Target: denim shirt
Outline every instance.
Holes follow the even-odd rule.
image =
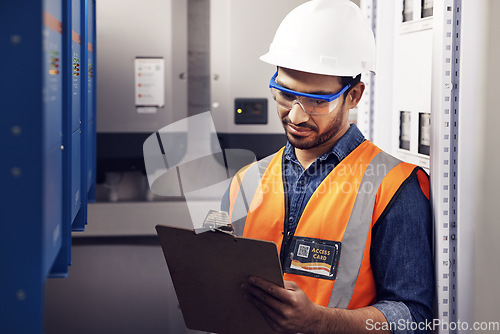
[[[432,322],[432,306],[434,291],[434,282],[432,248],[432,222],[430,204],[421,189],[416,175],[414,172],[401,186],[383,213],[373,227],[370,253],[371,263],[377,291],[377,301],[373,306],[382,312],[390,326],[391,333],[429,333],[424,324]],[[350,128],[328,152],[319,157],[305,171],[295,156],[294,148],[288,143],[285,148],[284,155],[285,173],[288,186],[289,214],[285,219],[290,230],[294,230],[307,203],[317,187],[330,172],[348,155],[366,139],[355,124],[351,124]],[[227,191],[221,209],[228,208],[229,196]],[[367,321],[367,329],[378,328],[382,325]],[[414,331],[410,330],[419,327]]]

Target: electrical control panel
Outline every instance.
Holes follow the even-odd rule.
[[[409,0],[401,0],[396,8],[395,16],[398,20],[395,31],[394,42],[394,66],[393,123],[399,126],[393,127],[400,130],[393,132],[394,154],[399,158],[405,161],[417,164],[429,171],[430,165],[429,155],[430,151],[430,126],[432,82],[433,34],[433,1]]]
[[[234,120],[235,124],[268,124],[268,100],[260,98],[255,99],[247,98],[236,98],[234,108]]]

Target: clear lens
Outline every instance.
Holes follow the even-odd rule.
[[[314,115],[328,114],[336,108],[338,104],[338,99],[329,102],[321,99],[317,99],[305,97],[299,97],[289,93],[281,91],[275,88],[271,88],[272,95],[274,100],[278,103],[278,105],[289,110],[292,108],[295,103],[299,104],[305,112],[309,114]]]

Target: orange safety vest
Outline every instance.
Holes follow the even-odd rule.
[[[330,307],[354,309],[374,304],[376,300],[376,288],[370,261],[371,230],[402,184],[412,173],[416,173],[424,194],[429,197],[429,184],[427,176],[419,167],[398,160],[383,151],[366,139],[335,167],[317,188],[306,205],[293,235],[284,235],[288,224],[285,220],[287,207],[283,178],[283,148],[276,154],[244,168],[233,178],[230,188],[230,216],[236,231],[246,237],[276,242],[279,251],[284,272],[284,279],[296,282],[312,301],[317,304]]]

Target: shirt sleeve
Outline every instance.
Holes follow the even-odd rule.
[[[392,333],[430,333],[428,324],[432,322],[433,313],[432,308],[434,292],[434,279],[432,249],[432,217],[430,203],[422,191],[415,170],[413,174],[403,183],[391,202],[374,226],[372,236],[372,243],[370,252],[372,268],[377,289],[377,303],[373,305],[383,313],[390,327]]]

